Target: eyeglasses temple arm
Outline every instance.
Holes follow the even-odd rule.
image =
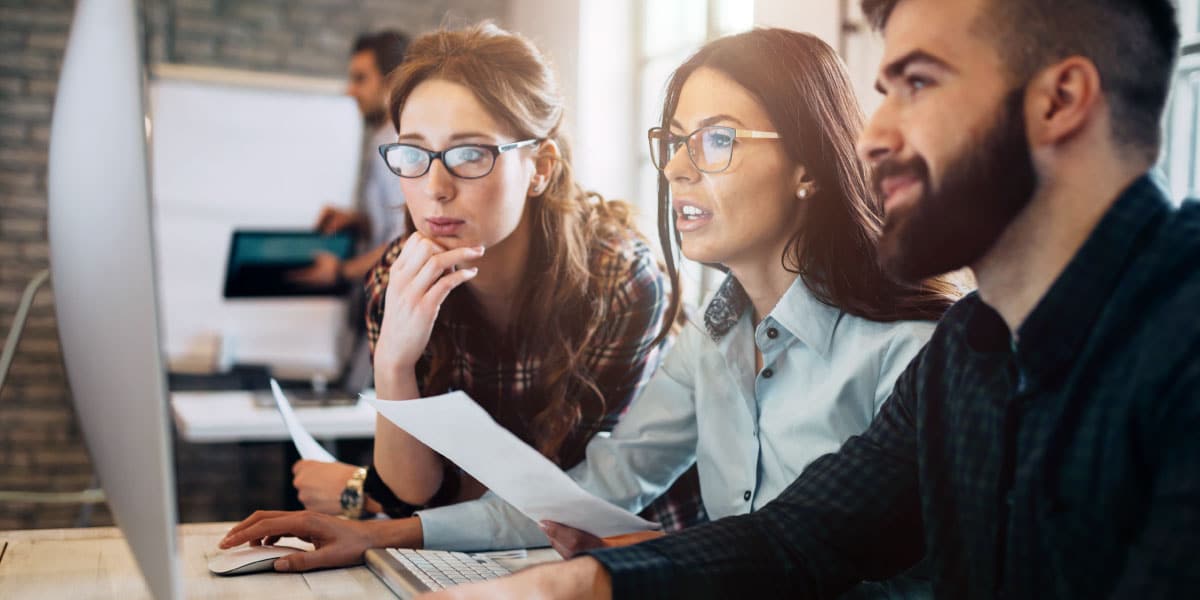
[[[535,138],[497,146],[497,151],[503,153],[515,149],[529,146],[537,144],[541,142],[541,139]]]
[[[780,139],[780,135],[776,132],[772,132],[751,130],[747,130],[735,129],[735,136],[740,137],[762,139]]]

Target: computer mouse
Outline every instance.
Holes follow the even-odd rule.
[[[273,570],[273,564],[276,559],[304,550],[285,546],[263,545],[261,546],[245,546],[219,552],[209,557],[208,567],[211,572],[220,575],[238,575]]]

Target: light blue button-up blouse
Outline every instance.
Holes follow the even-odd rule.
[[[667,356],[609,437],[595,436],[586,448],[586,460],[568,472],[585,490],[635,513],[662,494],[693,462],[698,465],[701,493],[707,513],[712,520],[757,510],[780,494],[815,457],[837,450],[846,439],[865,430],[891,391],[895,380],[933,333],[933,322],[880,323],[857,317],[818,301],[799,276],[770,313],[755,327],[752,322],[752,306],[738,282],[730,276],[706,304],[703,321],[687,324]],[[544,546],[549,541],[535,523],[490,492],[478,500],[420,511],[425,548],[467,550]],[[755,347],[763,354],[763,369],[755,371]]]

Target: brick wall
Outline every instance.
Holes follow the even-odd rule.
[[[145,0],[141,3],[148,27],[149,52],[153,60],[336,77],[341,77],[351,42],[358,32],[392,26],[413,33],[445,24],[454,25],[505,16],[508,0]],[[25,283],[48,264],[46,224],[46,167],[50,120],[59,67],[74,7],[74,0],[0,0],[0,335],[7,335]],[[0,400],[0,490],[75,491],[90,485],[93,473],[71,405],[61,358],[53,309],[53,292],[47,285],[37,299]],[[287,481],[285,447],[277,444],[195,445],[176,443],[182,520],[186,521],[232,519],[242,516],[248,508],[280,504]],[[78,504],[65,506],[0,503],[0,530],[73,526],[80,511]],[[96,525],[112,523],[105,506],[97,506],[89,521]]]

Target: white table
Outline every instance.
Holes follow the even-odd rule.
[[[173,418],[182,440],[194,443],[246,442],[251,441],[288,441],[290,437],[280,414],[272,403],[269,407],[256,404],[254,395],[260,392],[238,391],[207,392],[174,392],[170,394]],[[316,407],[298,407],[294,409],[300,421],[313,437],[319,440],[373,437],[375,432],[376,410],[361,399],[357,404]]]

